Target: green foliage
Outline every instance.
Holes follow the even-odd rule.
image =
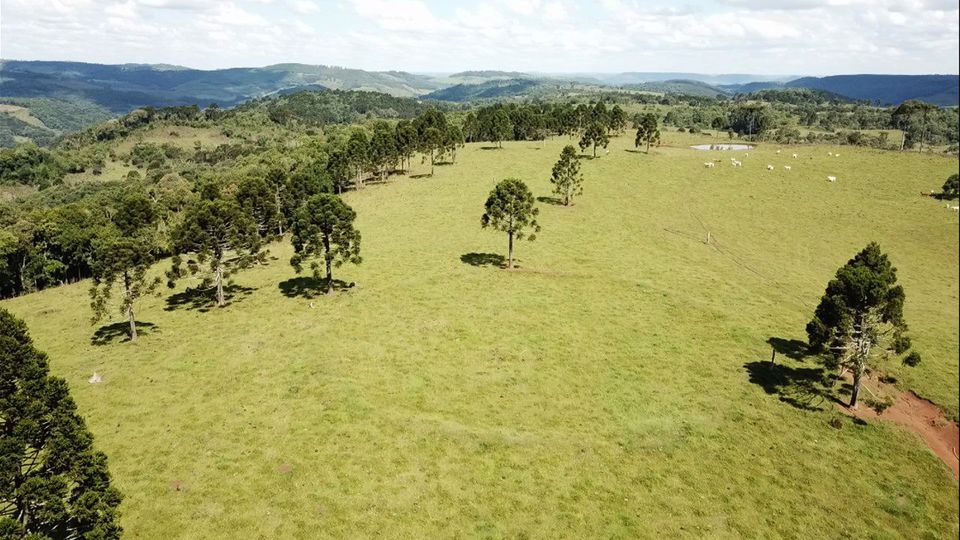
[[[751,103],[736,106],[730,110],[727,125],[735,132],[741,135],[754,136],[760,136],[766,131],[774,127],[774,117],[768,105]]]
[[[569,206],[573,197],[578,196],[582,194],[582,188],[583,176],[580,170],[579,158],[575,148],[570,145],[566,145],[561,153],[559,161],[553,167],[550,181],[554,186],[554,193],[560,196],[562,201],[565,206]]]
[[[907,329],[903,318],[904,290],[897,282],[896,270],[876,243],[871,243],[845,265],[838,270],[834,279],[830,281],[812,319],[806,328],[811,349],[820,352],[828,352],[832,362],[854,373],[854,388],[850,405],[856,406],[861,377],[866,368],[872,348],[887,335],[891,335],[902,344],[902,333]]]
[[[593,157],[596,157],[597,146],[607,148],[610,139],[608,135],[606,125],[600,121],[593,121],[584,132],[578,144],[581,150],[592,147]]]
[[[41,190],[61,182],[66,172],[64,164],[52,153],[33,144],[27,143],[11,149],[0,149],[0,185],[13,185],[18,184],[34,186]]]
[[[291,225],[292,241],[295,253],[290,262],[298,273],[302,271],[304,263],[310,259],[310,267],[315,278],[319,278],[321,266],[317,259],[322,259],[328,294],[333,292],[332,266],[340,267],[344,262],[360,264],[362,260],[360,254],[360,233],[352,226],[357,214],[337,196],[329,194],[319,194],[310,198],[299,208]]]
[[[46,355],[35,349],[28,335],[25,324],[4,309],[0,309],[0,418],[3,428],[0,434],[0,533],[5,538],[78,538],[103,540],[119,538],[122,531],[117,521],[121,494],[111,484],[105,455],[94,449],[92,436],[79,415],[64,380],[50,376]]]
[[[942,190],[942,197],[949,199],[955,199],[960,198],[960,177],[957,173],[949,176],[943,185]]]
[[[211,200],[201,200],[187,211],[182,222],[172,233],[174,256],[171,268],[167,273],[168,285],[172,288],[176,281],[189,274],[204,274],[199,288],[215,288],[217,305],[223,307],[226,303],[223,287],[224,281],[234,273],[262,261],[265,255],[260,249],[261,245],[256,223],[234,200],[219,197]],[[194,254],[196,258],[187,260],[185,270],[181,254]]]
[[[634,145],[638,148],[642,145],[646,145],[646,150],[649,154],[650,145],[654,143],[659,144],[661,136],[658,124],[657,116],[653,113],[647,113],[637,118],[635,122],[637,130]]]
[[[518,179],[508,178],[499,182],[489,195],[485,203],[485,211],[481,218],[481,225],[484,229],[489,227],[508,234],[508,268],[513,268],[513,239],[522,240],[525,236],[531,241],[535,240],[537,234],[541,229],[536,220],[539,210],[535,207],[533,195],[525,183]],[[532,234],[527,234],[527,228],[534,230]]]

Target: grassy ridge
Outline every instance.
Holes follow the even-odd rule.
[[[539,239],[518,245],[519,271],[473,265],[505,252],[505,237],[479,228],[482,201],[497,179],[519,176],[540,196],[549,196],[548,172],[567,140],[505,144],[502,151],[467,145],[455,166],[438,167],[436,177],[399,180],[345,196],[357,210],[365,263],[340,269],[335,276],[358,286],[330,299],[293,296],[303,284],[288,265],[289,245],[273,246],[271,263],[238,276],[237,284],[248,288],[227,309],[205,312],[151,298],[140,309],[140,320],[157,325],[136,344],[91,345],[85,284],[49,290],[2,303],[28,322],[39,347],[50,353],[53,373],[66,377],[124,493],[124,526],[133,537],[192,537],[493,536],[576,537],[616,536],[852,536],[957,537],[957,483],[917,438],[884,423],[830,428],[831,404],[812,401],[813,411],[794,408],[755,383],[747,365],[770,358],[767,338],[804,339],[803,327],[834,270],[871,239],[878,240],[898,268],[907,294],[906,316],[925,362],[913,372],[885,364],[903,383],[958,414],[958,216],[917,195],[958,169],[955,160],[842,148],[840,158],[827,158],[828,147],[799,147],[800,161],[776,155],[771,145],[750,153],[742,170],[702,168],[712,154],[687,150],[695,137],[666,134],[668,144],[648,156],[631,152],[629,136],[613,140],[609,155],[584,163],[585,194],[572,209],[542,203]],[[812,368],[814,363],[782,359],[788,369]],[[94,387],[84,381],[96,369],[106,381]],[[700,242],[708,228],[720,250]]]

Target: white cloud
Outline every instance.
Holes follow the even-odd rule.
[[[664,6],[652,6],[648,0],[601,0],[595,3],[577,3],[570,0],[493,0],[485,3],[431,0],[2,0],[3,4],[2,54],[6,58],[173,63],[204,68],[297,61],[376,69],[402,69],[414,71],[454,71],[485,68],[549,72],[572,71],[676,71],[820,74],[851,72],[956,72],[960,51],[957,0],[695,0]]]

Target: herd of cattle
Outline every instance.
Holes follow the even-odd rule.
[[[713,161],[704,162],[704,168],[715,168],[717,164],[724,162],[720,158]],[[734,157],[730,157],[730,162],[732,167],[739,168],[743,166],[743,162]],[[838,177],[831,175],[825,178],[830,182],[836,182]],[[769,171],[773,171],[777,168],[772,164],[768,164],[766,168]],[[828,157],[839,157],[840,153],[828,152]],[[792,171],[792,165],[783,165],[783,169],[786,171]],[[794,159],[799,159],[799,155],[793,152],[792,157]],[[777,150],[775,154],[781,154],[782,150]],[[746,153],[743,157],[749,157],[750,153]]]

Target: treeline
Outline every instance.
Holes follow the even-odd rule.
[[[918,101],[908,101],[896,107],[880,108],[861,103],[852,104],[817,98],[795,103],[787,101],[706,101],[698,105],[683,104],[670,108],[663,117],[664,124],[694,132],[712,130],[731,133],[757,140],[769,140],[782,143],[825,142],[902,149],[923,149],[932,145],[956,145],[960,136],[958,124],[958,110],[954,108],[946,109]],[[862,130],[898,130],[903,132],[903,137],[892,141],[889,135],[856,133]],[[803,92],[768,91],[767,94],[803,95]],[[811,132],[802,135],[801,128]]]
[[[123,156],[107,149],[97,159],[114,159],[134,168],[123,181],[89,182],[75,186],[57,185],[21,200],[0,206],[0,296],[9,297],[94,276],[98,242],[116,230],[112,224],[125,200],[136,194],[147,198],[156,217],[152,222],[151,257],[176,255],[176,230],[192,209],[208,200],[226,201],[252,220],[262,241],[284,234],[294,221],[297,208],[306,200],[318,194],[337,194],[349,189],[362,189],[368,182],[385,182],[389,176],[409,169],[416,154],[431,165],[443,161],[453,161],[464,140],[461,128],[436,109],[428,109],[414,119],[395,122],[377,120],[361,126],[338,126],[323,137],[298,134],[281,141],[224,143],[215,147],[186,148],[170,143],[138,142]],[[46,170],[62,168],[60,150],[48,151],[31,145],[9,150],[17,159],[6,159],[5,182],[32,183],[39,177],[56,177]],[[65,155],[80,155],[90,148],[104,149],[96,143]],[[207,114],[196,109],[185,114]]]
[[[520,140],[532,141],[541,140],[553,135],[572,135],[582,133],[595,125],[605,132],[620,132],[627,126],[627,116],[623,108],[616,104],[609,108],[607,103],[601,100],[591,104],[552,103],[534,104],[497,104],[481,107],[466,114],[463,121],[463,131],[466,142],[487,142],[499,144],[503,141]]]

